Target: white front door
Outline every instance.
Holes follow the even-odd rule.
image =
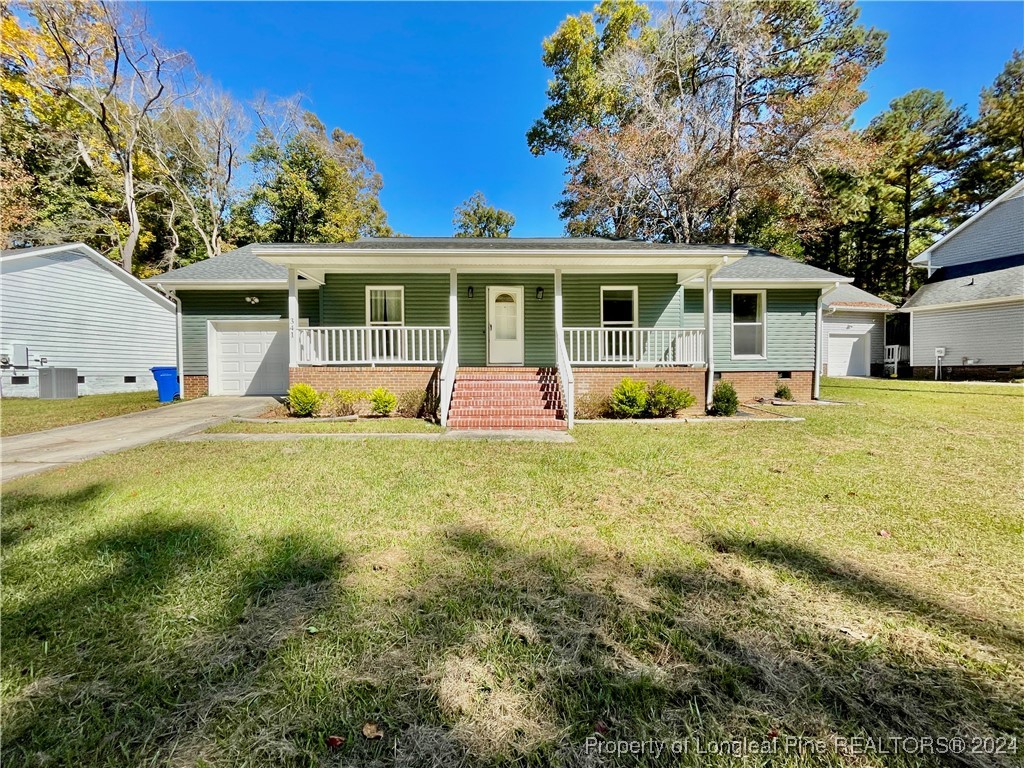
[[[209,392],[213,395],[283,394],[288,389],[288,340],[287,321],[220,321],[214,323],[211,336],[210,363],[211,379]]]
[[[870,368],[870,334],[841,334],[831,333],[828,339],[828,376],[868,376]]]
[[[507,287],[499,286],[488,286],[487,293],[488,352],[488,364],[497,365],[520,365],[524,363],[524,290],[522,286]]]

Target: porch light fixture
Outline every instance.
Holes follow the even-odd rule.
[[[473,286],[468,286],[467,291],[467,297],[468,299],[472,299],[474,295],[474,290]]]
[[[536,296],[537,300],[543,300],[544,292],[544,288],[542,287],[537,287],[536,292]]]
[[[259,303],[259,298],[256,296],[249,296],[245,297],[246,302],[251,304],[254,305]]]

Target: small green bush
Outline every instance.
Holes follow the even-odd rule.
[[[383,387],[379,387],[370,392],[369,396],[370,408],[372,413],[379,416],[388,416],[394,411],[398,403],[397,397],[387,389]]]
[[[775,391],[775,398],[790,401],[794,399],[791,391],[787,384],[779,382]]]
[[[326,399],[326,408],[332,416],[336,416],[340,417],[357,415],[357,405],[367,399],[367,395],[364,391],[358,390],[351,390],[337,389]]]
[[[289,388],[286,400],[289,412],[295,417],[314,417],[318,415],[324,402],[324,396],[308,384],[298,383]]]
[[[676,388],[663,381],[659,380],[649,385],[647,391],[647,415],[656,418],[674,417],[678,411],[691,407],[697,400],[688,390]]]
[[[739,405],[738,396],[733,386],[730,382],[722,380],[718,382],[714,387],[712,401],[712,414],[718,416],[733,416],[737,412]]]
[[[609,398],[589,393],[583,393],[576,398],[575,403],[575,414],[577,418],[584,419],[593,419],[604,418],[610,414],[611,406]]]
[[[610,406],[611,414],[618,418],[635,418],[642,417],[647,410],[648,396],[647,388],[644,382],[636,381],[625,377],[612,391]]]
[[[409,418],[419,418],[424,415],[427,394],[425,390],[409,390],[400,394],[397,399],[397,413],[401,416]]]

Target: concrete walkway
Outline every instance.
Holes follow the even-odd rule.
[[[3,438],[0,448],[0,480],[4,481],[58,467],[62,467],[102,455],[118,452],[159,440],[170,439],[201,431],[236,416],[251,416],[264,412],[277,401],[269,397],[206,397],[132,414],[38,432]]]

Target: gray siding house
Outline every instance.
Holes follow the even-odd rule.
[[[928,269],[928,280],[900,309],[910,314],[910,362],[916,375],[946,378],[1011,378],[1024,376],[1024,184],[1023,180],[914,259],[914,265]]]
[[[148,279],[148,283],[181,301],[185,395],[279,393],[301,381],[323,390],[386,387],[396,392],[425,391],[437,398],[439,418],[451,428],[558,428],[572,424],[577,396],[604,397],[625,376],[651,381],[659,379],[690,390],[702,405],[709,401],[715,381],[730,380],[743,400],[772,396],[782,380],[799,400],[817,397],[823,293],[849,282],[848,278],[746,246],[660,244],[592,238],[368,238],[349,243],[252,245]]]
[[[156,389],[150,367],[176,365],[176,304],[83,243],[62,245],[3,251],[0,257],[0,386],[3,396],[30,397],[38,396],[38,370],[44,366],[77,369],[79,394],[96,394]]]

